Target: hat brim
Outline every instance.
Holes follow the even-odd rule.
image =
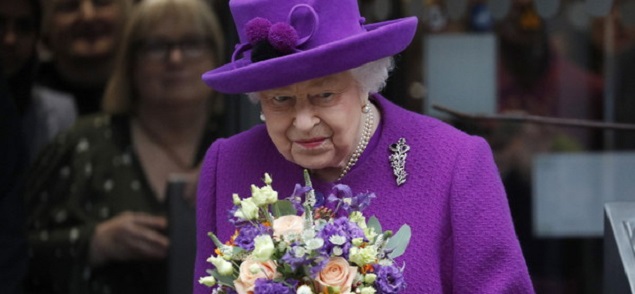
[[[217,91],[230,94],[254,92],[281,87],[300,82],[341,72],[358,67],[366,63],[399,53],[405,49],[411,42],[416,31],[417,23],[417,17],[409,17],[365,25],[366,32],[320,46],[312,49],[253,63],[245,57],[204,73],[201,77],[206,84]]]

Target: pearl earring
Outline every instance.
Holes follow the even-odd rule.
[[[365,114],[370,112],[371,110],[370,104],[368,103],[367,103],[363,106],[362,110],[363,114],[364,112]]]
[[[262,114],[261,112],[259,117],[262,122],[265,122],[265,117],[263,113]]]

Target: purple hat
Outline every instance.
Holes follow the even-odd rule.
[[[202,76],[205,83],[219,92],[232,93],[240,93],[253,92],[276,88],[352,69],[372,61],[399,53],[409,45],[416,31],[417,21],[415,17],[404,18],[365,25],[356,0],[230,0],[229,4],[241,43],[236,45],[231,62],[208,72]]]

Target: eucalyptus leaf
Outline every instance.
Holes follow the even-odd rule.
[[[286,200],[278,200],[277,202],[272,205],[272,210],[275,217],[278,218],[282,216],[291,215],[295,215],[298,213],[297,212],[293,205],[290,201]]]
[[[411,237],[411,228],[408,224],[403,224],[397,233],[388,240],[386,247],[386,249],[390,252],[389,257],[393,258],[393,259],[398,257],[402,255],[405,251],[410,241]]]
[[[216,269],[214,269],[211,274],[217,281],[217,283],[229,286],[233,288],[235,287],[233,283],[233,282],[235,278],[232,276],[224,276],[219,273]]]
[[[375,233],[380,234],[382,231],[382,227],[377,217],[373,216],[369,218],[367,222],[367,226],[370,228],[373,228],[375,231]]]

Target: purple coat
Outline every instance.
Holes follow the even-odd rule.
[[[374,192],[377,196],[363,214],[367,216],[376,215],[384,228],[396,231],[406,222],[412,229],[412,237],[405,254],[397,259],[397,264],[405,263],[406,293],[533,293],[533,289],[519,244],[515,234],[505,193],[488,144],[481,138],[468,135],[438,120],[402,109],[377,94],[372,99],[382,113],[381,124],[361,158],[341,182],[350,186],[353,192]],[[269,172],[273,179],[273,188],[278,191],[281,198],[290,196],[296,183],[303,183],[302,168],[281,157],[268,135],[263,124],[230,138],[217,140],[209,149],[203,164],[198,192],[197,213],[197,254],[195,274],[195,294],[210,293],[210,289],[197,283],[198,278],[206,275],[205,270],[214,267],[205,261],[213,252],[214,246],[206,232],[214,231],[222,241],[228,240],[234,230],[227,217],[232,204],[232,193],[238,193],[242,198],[250,197],[250,184],[261,186],[264,173]],[[397,187],[389,159],[389,146],[400,138],[404,138],[410,147],[405,167],[409,174],[405,183]],[[314,188],[328,193],[332,184],[313,179]]]

